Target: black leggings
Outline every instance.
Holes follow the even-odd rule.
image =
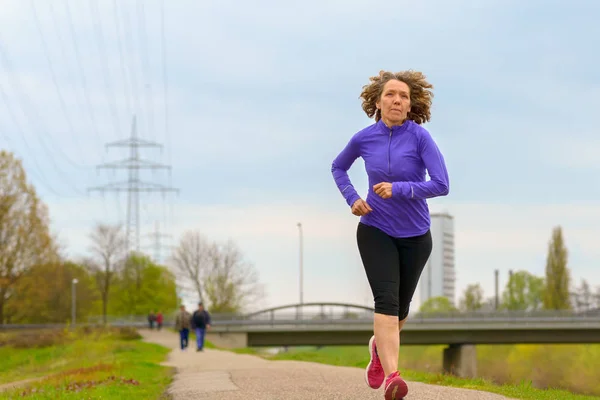
[[[395,238],[374,227],[359,223],[357,230],[357,239],[359,251],[374,298],[376,313],[394,316],[398,316],[399,320],[403,320],[408,316],[410,304],[422,272],[432,251],[432,239],[430,230],[419,236],[404,238]]]

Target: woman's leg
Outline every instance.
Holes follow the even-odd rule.
[[[395,316],[391,316],[383,314],[375,313],[374,326],[375,339],[377,344],[377,351],[381,361],[385,377],[398,370],[399,340],[398,318]]]
[[[432,239],[430,231],[423,235],[411,238],[397,239],[397,244],[400,257],[400,272],[398,328],[401,331],[409,313],[410,305],[423,270],[430,256],[432,249]]]
[[[399,345],[398,315],[399,305],[398,295],[399,291],[399,254],[393,239],[379,229],[360,223],[357,230],[357,241],[361,257],[370,286],[373,293],[375,305],[374,329],[377,351],[385,376],[397,370]]]
[[[398,321],[394,323],[398,329],[398,337],[408,315],[409,307],[422,271],[429,257],[431,250],[431,237],[429,232],[419,237],[395,239],[395,243],[399,254],[399,279],[400,283],[398,296],[399,302],[399,310]],[[401,377],[398,372],[394,372],[392,375],[388,375],[385,384],[385,392],[384,396],[386,400],[396,400],[404,398],[408,392],[408,387],[405,381]]]

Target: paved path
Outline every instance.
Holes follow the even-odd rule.
[[[163,345],[173,349],[164,365],[176,367],[177,372],[174,381],[169,390],[174,400],[205,399],[216,400],[235,400],[239,399],[266,400],[383,400],[383,388],[374,390],[367,387],[364,380],[364,370],[358,368],[330,366],[316,363],[293,361],[269,361],[256,356],[236,354],[226,351],[208,349],[199,353],[195,351],[192,334],[189,348],[182,352],[178,347],[179,343],[178,335],[168,331],[142,331],[145,340]],[[491,393],[424,384],[417,382],[409,382],[409,394],[405,400],[507,400],[508,398]]]

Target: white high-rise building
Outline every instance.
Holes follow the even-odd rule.
[[[422,304],[430,298],[443,296],[448,298],[455,305],[455,269],[454,238],[454,221],[451,215],[444,213],[431,213],[431,231],[433,242],[433,246],[431,255],[422,273],[417,291],[420,295],[420,304]]]

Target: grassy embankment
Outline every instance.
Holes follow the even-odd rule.
[[[121,399],[126,398],[161,399],[172,378],[172,369],[158,365],[166,358],[169,350],[157,345],[142,342],[138,333],[131,329],[80,329],[75,332],[64,330],[5,333],[0,336],[0,387],[6,384],[31,379],[36,379],[22,387],[0,391],[0,399],[26,398],[33,399],[81,399],[86,398]]]
[[[443,374],[441,370],[443,346],[402,346],[400,368],[404,377],[409,380],[427,383],[487,391],[518,399],[534,400],[598,400],[600,393],[600,382],[598,378],[600,369],[600,345],[531,345],[485,346],[477,346],[479,379],[463,379]],[[254,354],[273,360],[291,360],[306,361],[343,366],[366,367],[369,356],[366,346],[342,346],[317,349],[308,347],[291,349],[286,353],[272,355],[252,349],[240,349],[235,352]]]

